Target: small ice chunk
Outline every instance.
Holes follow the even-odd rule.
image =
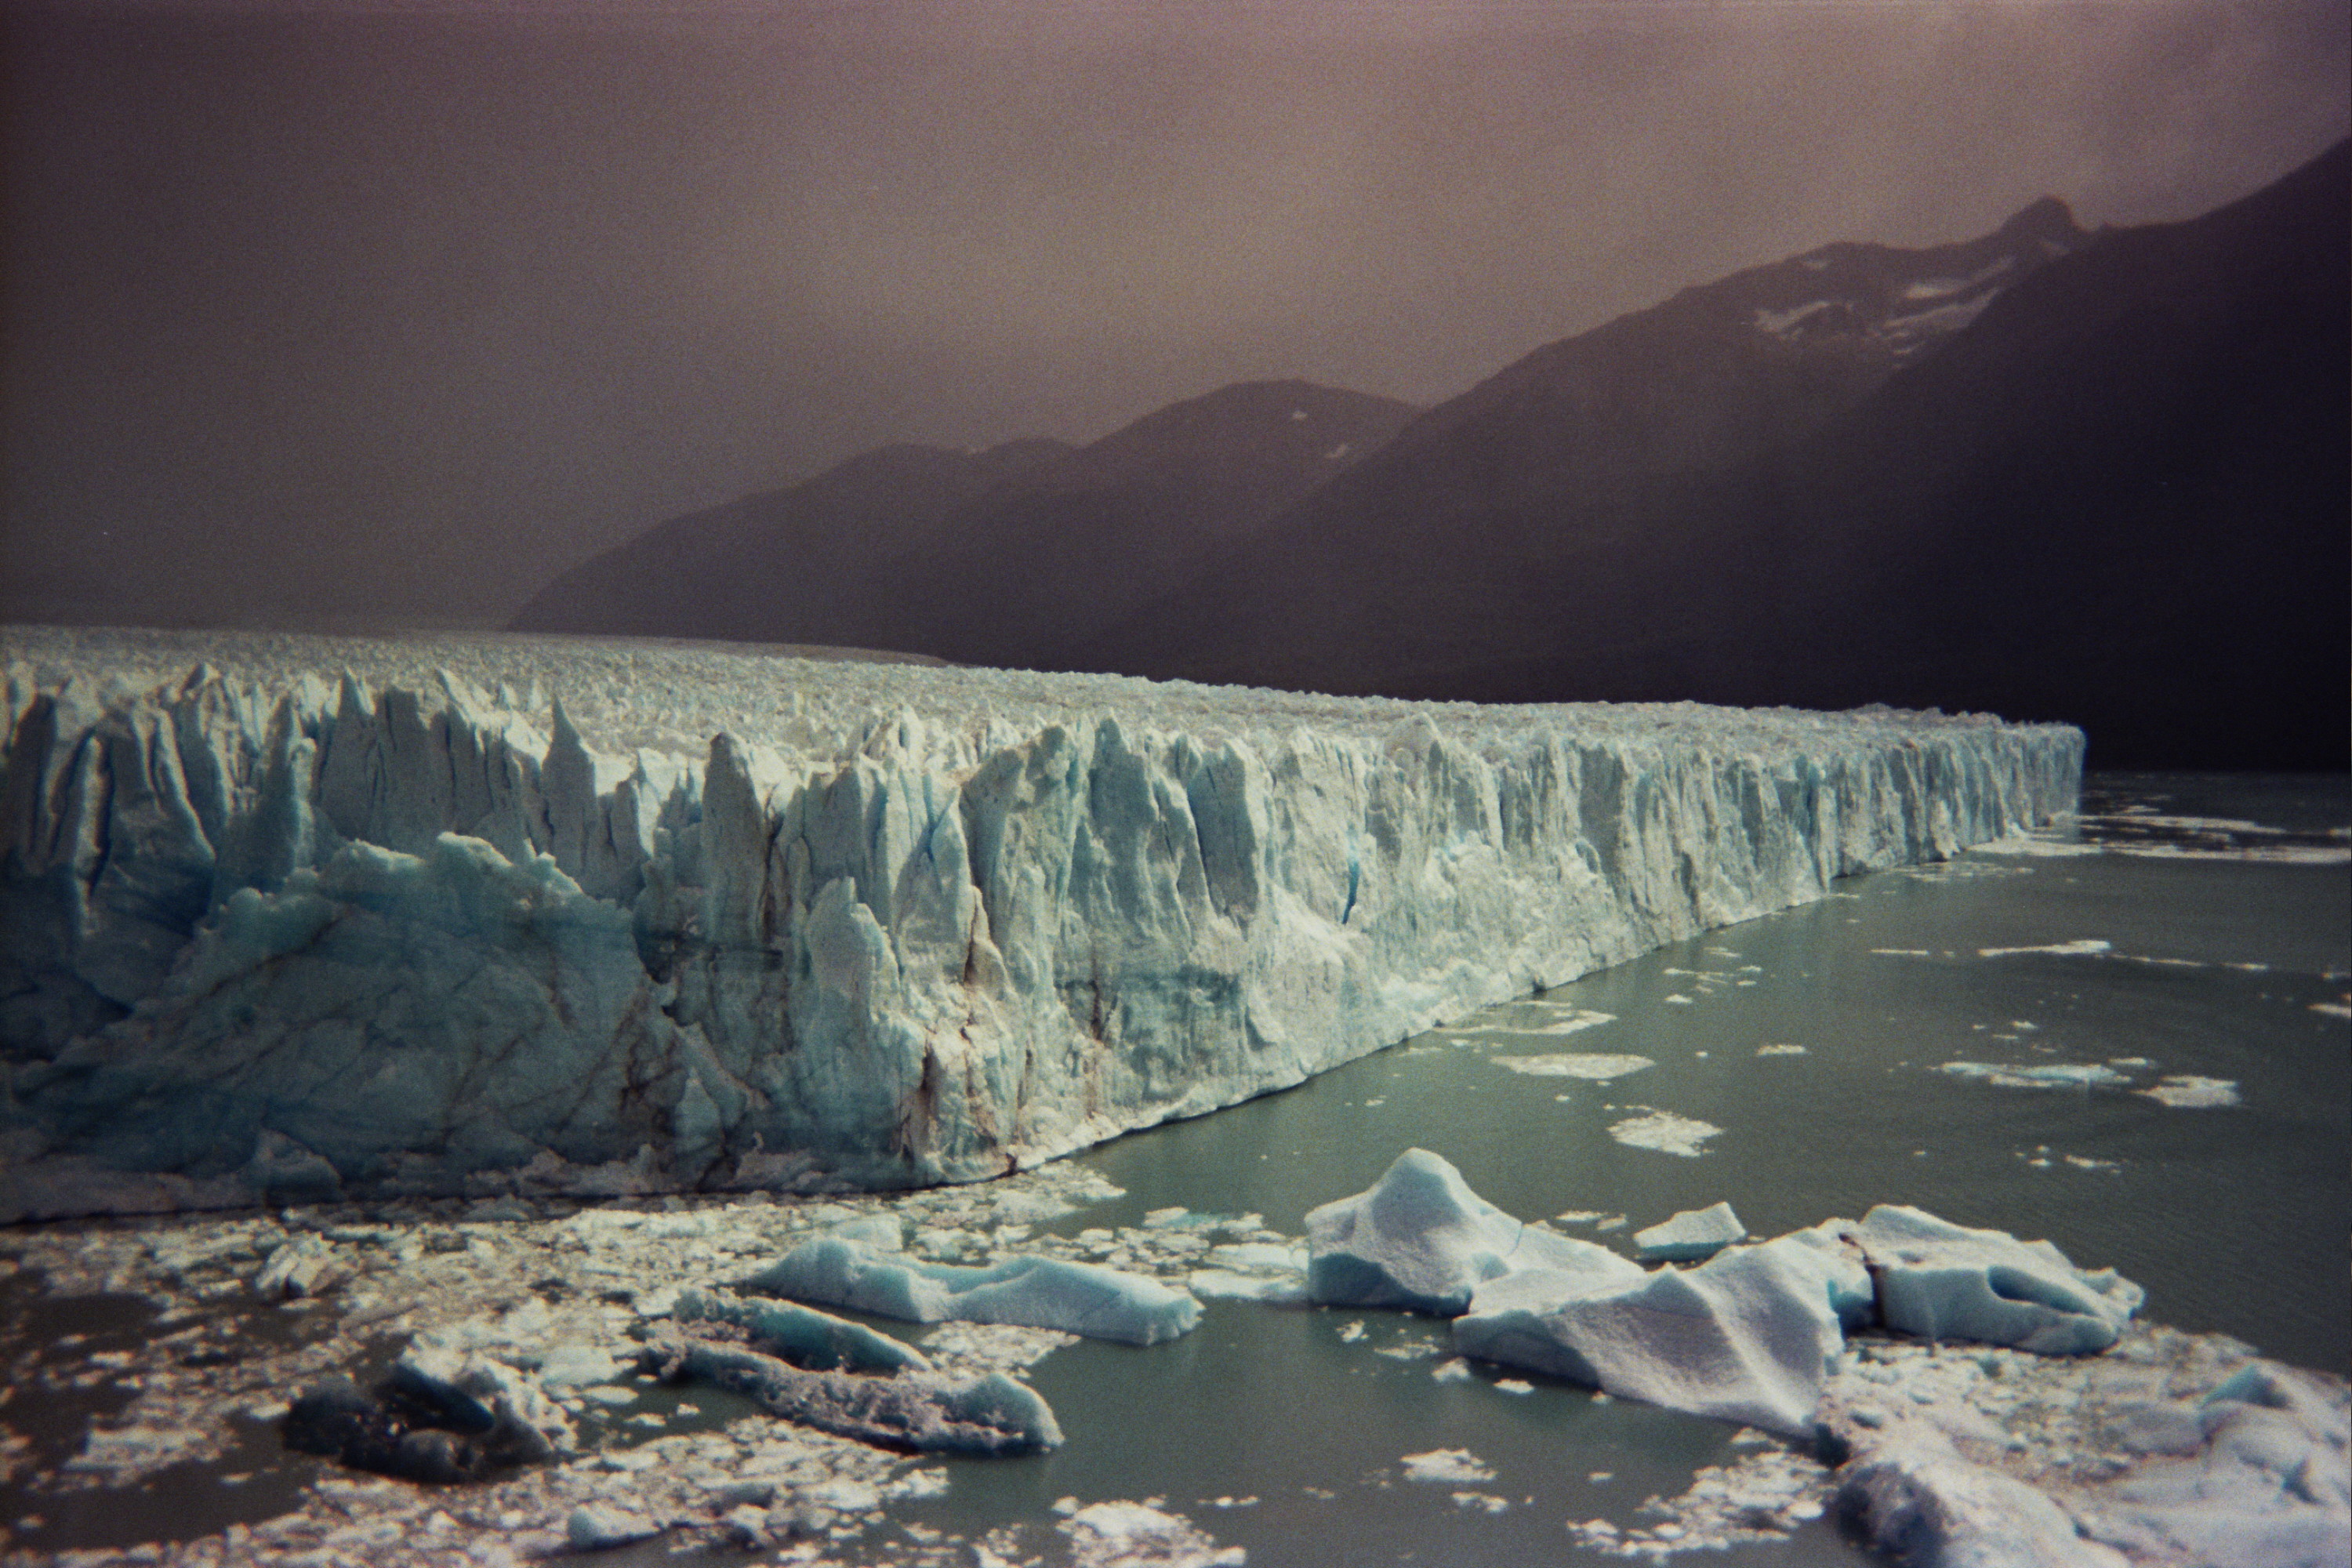
[[[546,1352],[538,1369],[540,1381],[547,1387],[570,1387],[606,1383],[621,1372],[621,1362],[600,1346],[578,1342],[560,1342]]]
[[[606,1504],[590,1503],[575,1509],[567,1521],[566,1533],[569,1545],[574,1551],[596,1551],[627,1545],[647,1540],[660,1533],[660,1528],[639,1515]]]
[[[1623,1144],[1687,1157],[1697,1157],[1704,1153],[1703,1143],[1723,1130],[1707,1122],[1653,1110],[1645,1114],[1614,1123],[1608,1129],[1612,1138]]]
[[[1307,1300],[1305,1282],[1299,1274],[1274,1275],[1211,1268],[1192,1271],[1187,1278],[1188,1288],[1195,1298],[1255,1300],[1276,1305],[1303,1304]]]
[[[1983,1063],[1961,1060],[1941,1063],[1937,1070],[1950,1076],[1981,1081],[2006,1088],[2068,1088],[2127,1082],[2126,1076],[2104,1064],[2050,1063],[2027,1065]]]
[[[2176,1075],[2164,1078],[2155,1086],[2135,1091],[2175,1109],[2213,1108],[2231,1106],[2242,1102],[2235,1081],[2189,1075]]]
[[[1448,1448],[1402,1456],[1404,1479],[1416,1482],[1458,1484],[1487,1481],[1494,1479],[1495,1471],[1468,1448]]]
[[[1590,1081],[1610,1081],[1655,1066],[1652,1058],[1630,1054],[1562,1053],[1528,1056],[1496,1056],[1490,1058],[1495,1064],[1527,1076],[1569,1078]]]
[[[1614,1021],[1615,1015],[1579,1008],[1571,1010],[1568,1016],[1537,1026],[1527,1032],[1548,1035],[1564,1035],[1581,1031]]]
[[[1075,1510],[1055,1527],[1069,1539],[1072,1568],[1239,1568],[1246,1560],[1244,1548],[1223,1548],[1184,1519],[1144,1503],[1121,1500],[1097,1503]]]
[[[1807,1047],[1801,1045],[1786,1043],[1769,1043],[1759,1047],[1756,1053],[1759,1057],[1801,1056],[1808,1054]]]
[[[2111,942],[2099,939],[2078,939],[2070,941],[2038,945],[1978,949],[1979,956],[1986,958],[2016,955],[2087,956],[2105,954],[2113,951]]]
[[[1372,1189],[1321,1206],[1307,1215],[1309,1249],[1308,1298],[1325,1304],[1395,1308],[1452,1317],[1465,1310],[1479,1283],[1529,1267],[1604,1280],[1639,1274],[1639,1268],[1603,1247],[1530,1226],[1475,1194],[1455,1167],[1433,1152],[1415,1148],[1400,1155]]]
[[[572,1449],[576,1438],[570,1420],[530,1374],[435,1335],[419,1335],[393,1364],[390,1380],[405,1400],[436,1413],[451,1431],[499,1434],[503,1447],[526,1460],[543,1461]]]
[[[894,1215],[877,1212],[830,1226],[829,1234],[885,1251],[895,1252],[903,1250],[905,1240],[902,1222]]]
[[[1634,1234],[1638,1259],[1642,1262],[1687,1262],[1702,1260],[1727,1246],[1744,1240],[1748,1233],[1727,1202],[1720,1202],[1706,1209],[1679,1212],[1667,1220]]]

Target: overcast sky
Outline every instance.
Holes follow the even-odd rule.
[[[1427,404],[1458,393],[1529,350],[1726,272],[1844,237],[1919,244],[1972,237],[2048,193],[2095,225],[2186,218],[2270,182],[2346,134],[2352,0],[2135,0],[2101,4],[1608,0],[1551,4],[944,0],[940,5],[247,4],[6,8],[5,524],[0,526],[0,616],[298,626],[391,621],[495,625],[559,570],[679,512],[787,483],[893,439],[974,446],[1033,433],[1090,440],[1166,403],[1241,379],[1296,375]]]

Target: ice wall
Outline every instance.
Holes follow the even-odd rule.
[[[1481,707],[1334,699],[1121,679],[794,658],[756,649],[521,637],[362,639],[10,628],[0,805],[0,1037],[10,1076],[0,1214],[248,1201],[257,1193],[911,1184],[977,1178],[1285,1086],[1483,1005],[1560,983],[1677,937],[1820,898],[1838,875],[1947,856],[2073,806],[2084,743],[2076,730],[1874,710],[1841,715],[1661,706]]]

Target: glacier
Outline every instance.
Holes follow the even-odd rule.
[[[2074,728],[1877,709],[1838,714],[1660,705],[1480,706],[1344,699],[1121,679],[806,658],[730,646],[495,636],[362,638],[17,626],[0,633],[8,712],[0,771],[0,1218],[185,1208],[342,1194],[877,1189],[988,1178],[1145,1126],[1275,1090],[1487,1005],[1557,984],[1678,938],[1822,898],[1835,879],[2015,836],[2074,805],[2084,742]]]

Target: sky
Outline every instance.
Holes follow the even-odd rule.
[[[1428,405],[1461,392],[1528,352],[1727,272],[1846,238],[1919,245],[1974,237],[2046,194],[2094,226],[2184,219],[2260,187],[2347,134],[2352,0],[977,0],[702,4],[83,0],[1,11],[0,618],[330,629],[497,625],[556,574],[672,516],[793,482],[893,440],[976,447],[1031,435],[1092,440],[1165,404],[1240,380],[1293,376]]]

